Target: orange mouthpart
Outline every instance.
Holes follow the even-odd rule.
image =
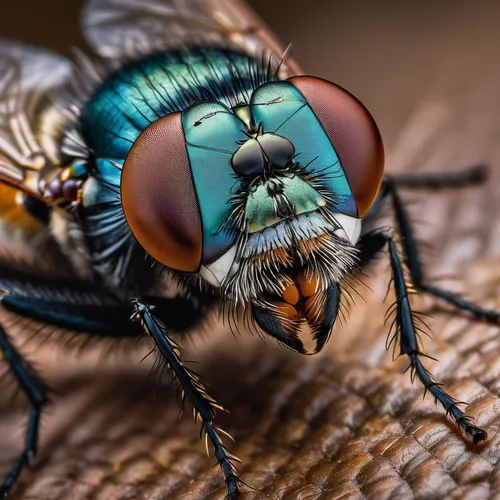
[[[318,289],[318,279],[314,276],[306,276],[305,272],[301,271],[296,277],[293,284],[288,285],[284,290],[282,295],[283,301],[276,301],[274,304],[282,315],[291,320],[295,320],[302,316],[309,318],[312,312],[311,308],[314,296]]]

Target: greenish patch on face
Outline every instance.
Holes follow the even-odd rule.
[[[325,205],[326,205],[326,200],[309,184],[298,176],[295,175],[291,177],[284,177],[282,181],[284,188],[284,192],[288,199],[295,206],[295,215],[312,212]]]
[[[245,207],[246,233],[255,233],[277,224],[283,220],[302,214],[313,212],[326,204],[326,200],[309,184],[296,175],[289,177],[284,175],[278,179],[275,178],[259,185],[249,193]],[[287,207],[288,214],[279,209],[283,206]]]

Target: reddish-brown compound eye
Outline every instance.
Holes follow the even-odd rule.
[[[133,145],[123,166],[121,181],[121,193],[122,203],[127,221],[134,235],[140,244],[153,258],[172,269],[189,272],[198,271],[201,262],[203,241],[201,219],[186,148],[180,113],[174,113],[157,120],[142,132]]]
[[[357,205],[359,218],[363,216],[371,206],[378,192],[382,180],[384,163],[384,152],[381,137],[377,127],[372,117],[365,107],[352,95],[340,87],[323,79],[306,76],[293,77],[288,80],[305,98],[317,117],[328,136],[340,159]]]

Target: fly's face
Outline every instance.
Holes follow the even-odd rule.
[[[254,91],[249,103],[231,109],[219,102],[200,102],[181,112],[167,115],[150,125],[137,139],[124,164],[121,183],[122,201],[128,224],[139,242],[150,255],[169,268],[191,274],[196,273],[204,280],[220,290],[222,297],[232,305],[247,307],[260,328],[299,352],[312,353],[319,351],[326,341],[336,319],[340,301],[340,283],[356,266],[356,245],[361,229],[361,219],[378,193],[383,171],[383,149],[377,128],[368,112],[354,97],[332,83],[312,77],[294,77],[288,80],[265,83]]]

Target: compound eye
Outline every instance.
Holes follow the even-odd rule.
[[[124,212],[128,223],[139,244],[155,259],[170,268],[181,271],[194,272],[198,270],[201,264],[203,243],[201,219],[189,161],[185,145],[185,140],[180,113],[174,113],[157,120],[142,132],[131,148],[124,164],[121,179],[121,196]]]
[[[323,79],[306,76],[293,77],[288,80],[303,96],[320,122],[339,158],[347,178],[358,209],[358,214],[361,218],[367,211],[373,202],[378,192],[382,180],[384,161],[384,154],[382,141],[377,127],[372,117],[365,107],[352,95],[340,87]]]

